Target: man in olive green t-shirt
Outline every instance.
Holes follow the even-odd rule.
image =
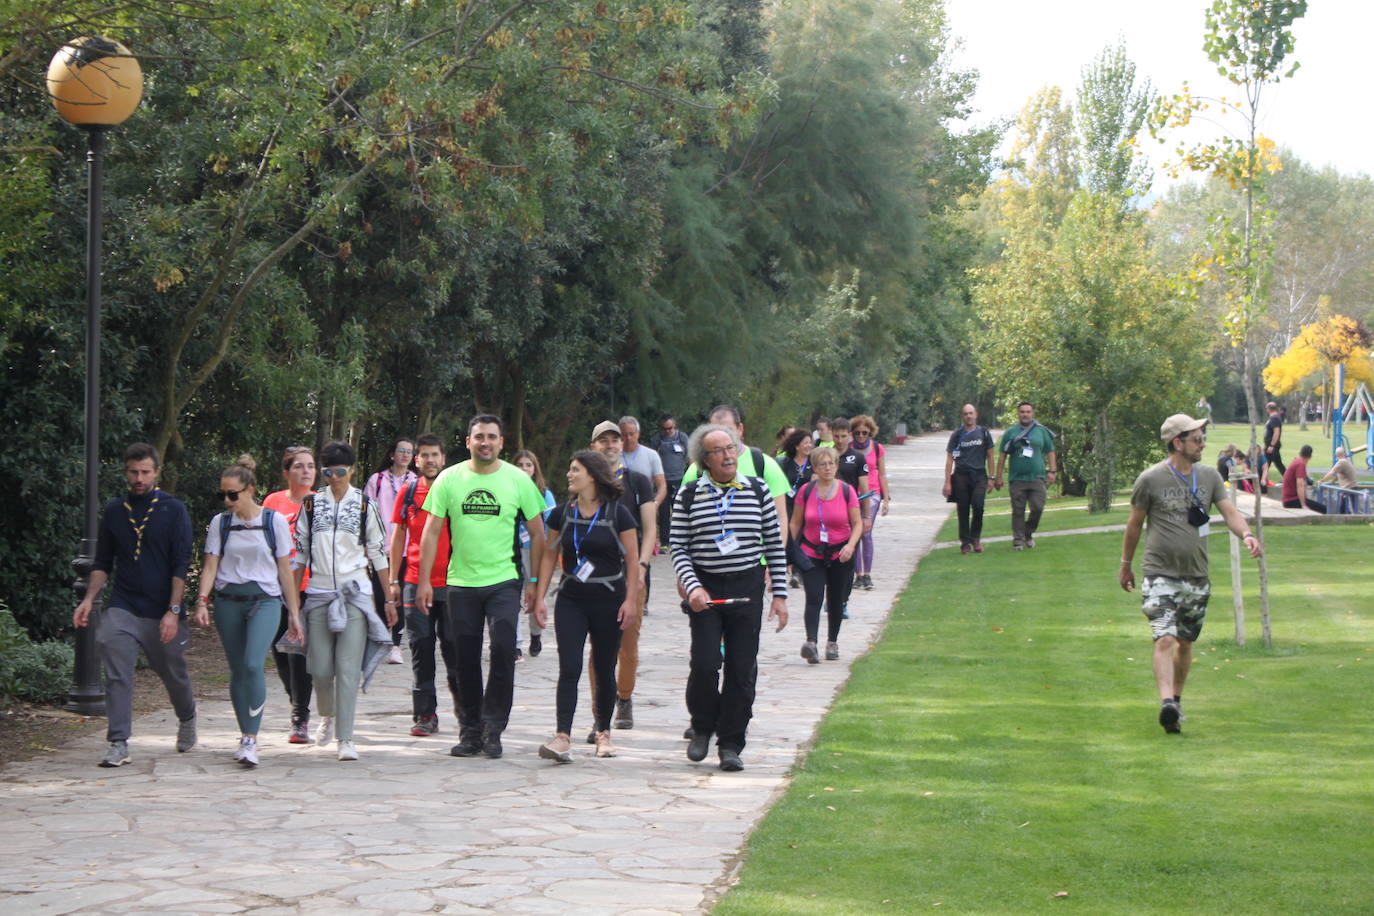
[[[1199,463],[1205,443],[1206,420],[1175,413],[1161,426],[1161,436],[1168,450],[1168,458],[1139,474],[1131,495],[1132,510],[1125,531],[1118,583],[1129,593],[1136,585],[1131,563],[1143,528],[1148,518],[1148,531],[1142,568],[1142,610],[1150,622],[1154,638],[1153,669],[1161,700],[1159,721],[1167,733],[1180,732],[1181,697],[1190,666],[1193,645],[1200,634],[1210,592],[1207,539],[1210,530],[1209,509],[1215,504],[1230,531],[1244,541],[1253,558],[1261,554],[1261,546],[1231,501],[1218,471],[1209,465]]]
[[[543,497],[528,474],[499,460],[503,437],[500,419],[491,415],[479,415],[471,421],[466,442],[473,458],[441,472],[431,487],[421,509],[430,514],[422,535],[416,605],[427,614],[434,598],[430,578],[442,525],[449,526],[451,553],[447,572],[448,596],[443,631],[453,640],[459,691],[459,741],[449,753],[465,758],[481,752],[492,759],[502,756],[500,737],[507,724],[512,703],[518,620],[521,605],[518,524],[523,521],[530,536],[532,570],[526,571],[530,591],[525,605],[533,607],[533,582],[544,552]],[[491,631],[490,669],[484,690],[482,678],[483,633]]]
[[[1020,550],[1034,547],[1034,535],[1044,508],[1047,492],[1047,483],[1055,483],[1057,458],[1053,433],[1035,420],[1033,404],[1023,401],[1018,406],[1018,423],[1005,431],[999,444],[999,452],[994,487],[999,490],[1003,484],[1003,469],[1010,458],[1009,486],[1012,512],[1013,549]]]

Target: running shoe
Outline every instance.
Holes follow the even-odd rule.
[[[437,715],[422,717],[414,722],[410,730],[410,735],[417,737],[428,737],[438,732],[439,728]]]
[[[338,745],[338,750],[337,759],[341,761],[354,761],[358,760],[358,753],[352,741],[339,740]]]
[[[258,766],[259,762],[256,739],[250,736],[243,736],[240,742],[239,748],[235,755],[235,759],[242,765],[249,768]]]
[[[386,660],[388,664],[404,664],[404,659],[402,653],[401,647],[397,645],[393,645],[389,652]]]
[[[961,554],[967,555],[973,550],[970,544],[965,543],[961,545]]]
[[[322,746],[326,745],[332,740],[334,723],[332,717],[326,716],[322,716],[316,730],[315,739],[316,744]]]
[[[130,762],[131,758],[126,740],[111,741],[106,753],[99,762],[99,767],[114,768],[122,766]]]
[[[1033,549],[1035,546],[1035,542],[1033,537],[1029,536],[1026,539],[1025,545],[1027,549]]]
[[[1179,725],[1180,713],[1179,704],[1170,698],[1162,702],[1159,714],[1159,722],[1166,733],[1175,734],[1182,732]]]
[[[288,744],[308,745],[312,742],[309,734],[307,721],[293,721],[290,730],[288,738]]]
[[[616,756],[616,751],[611,741],[610,731],[606,730],[598,733],[596,737],[596,749],[595,753],[598,758],[608,758]]]
[[[571,749],[571,740],[567,734],[560,733],[548,742],[540,746],[538,754],[541,758],[555,761],[561,763],[568,763],[572,762]]]
[[[974,540],[972,547],[975,553],[980,553],[984,552],[984,548],[980,540]]]
[[[178,752],[185,753],[192,749],[197,743],[197,718],[194,712],[189,719],[179,722],[175,745]]]
[[[811,664],[818,664],[820,660],[817,643],[808,639],[801,648],[800,655]]]
[[[538,634],[531,635],[529,646],[529,655],[532,657],[538,657],[542,651],[542,637]]]
[[[826,660],[837,660],[840,658],[838,644],[835,640],[827,642],[824,656]]]

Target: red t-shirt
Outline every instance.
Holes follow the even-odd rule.
[[[302,509],[302,504],[292,501],[289,488],[269,494],[263,501],[262,506],[279,513],[285,517],[294,543],[297,521]],[[303,573],[301,589],[305,590],[308,586],[310,573],[308,566]],[[295,556],[294,545],[291,556]]]
[[[797,499],[804,506],[801,550],[814,559],[824,559],[823,548],[813,548],[810,544],[827,545],[836,549],[849,540],[852,530],[850,525],[849,510],[858,507],[858,500],[853,488],[843,481],[839,481],[836,491],[829,499],[822,499],[814,482],[805,484]],[[822,524],[826,530],[826,536],[822,540],[821,533]]]
[[[413,503],[408,510],[408,518],[402,519],[407,512],[406,496],[408,485],[399,492],[394,502],[392,522],[394,526],[405,522],[406,545],[405,549],[406,567],[404,582],[417,585],[420,565],[420,543],[426,521],[430,515],[421,508],[430,489],[430,482],[423,477],[417,480]],[[435,589],[447,586],[447,569],[450,553],[449,525],[441,525],[441,533],[431,576],[431,584]]]
[[[1298,480],[1307,476],[1307,462],[1299,456],[1291,460],[1283,476],[1282,493],[1283,502],[1297,501],[1299,497],[1297,484]]]

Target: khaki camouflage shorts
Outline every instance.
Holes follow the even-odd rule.
[[[1204,577],[1145,576],[1142,581],[1142,611],[1149,620],[1155,641],[1167,635],[1194,643],[1200,635],[1210,593],[1210,581]]]

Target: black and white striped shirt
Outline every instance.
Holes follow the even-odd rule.
[[[737,478],[734,486],[720,487],[706,475],[691,484],[684,485],[676,497],[670,530],[670,548],[675,572],[687,593],[700,586],[697,570],[716,575],[726,575],[746,572],[758,565],[761,557],[766,557],[775,597],[787,597],[786,558],[776,508],[765,487],[754,488],[746,478]],[[721,554],[717,540],[724,532],[734,532],[738,547],[728,554]],[[685,508],[687,494],[697,487],[689,513]]]

